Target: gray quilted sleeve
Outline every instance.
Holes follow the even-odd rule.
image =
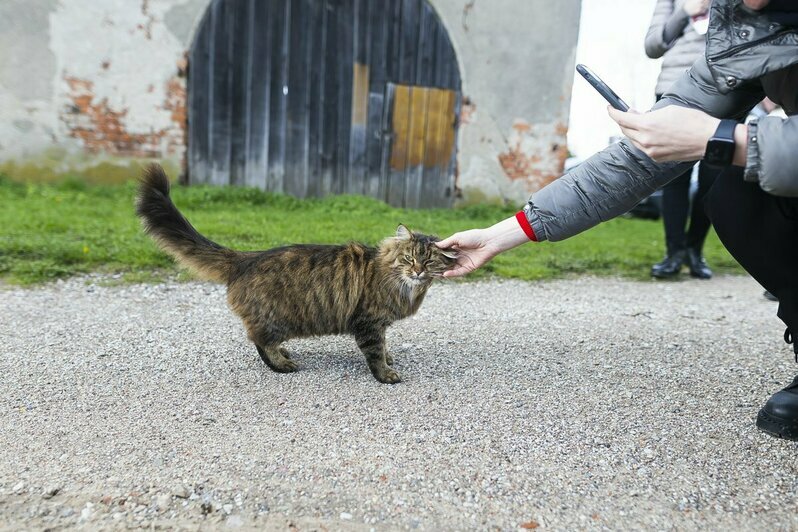
[[[744,176],[747,181],[758,181],[760,186],[764,191],[777,196],[798,197],[798,138],[798,118],[794,117],[785,119],[776,116],[762,118],[749,124],[747,162]]]
[[[644,198],[689,168],[694,162],[657,163],[624,139],[589,158],[573,170],[532,195],[524,209],[538,240],[563,240],[626,212]],[[763,96],[760,86],[743,87],[723,96],[715,88],[704,57],[682,76],[652,109],[656,109],[669,105],[678,105],[700,109],[717,118],[738,118],[744,116]]]
[[[625,213],[661,186],[682,173],[695,163],[656,163],[634,147],[628,140],[624,139],[591,157],[569,173],[532,195],[524,210],[538,240],[560,241],[575,235],[600,223]]]

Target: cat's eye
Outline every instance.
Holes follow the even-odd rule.
[[[413,257],[410,255],[406,254],[404,257],[404,259],[408,262],[413,262]]]

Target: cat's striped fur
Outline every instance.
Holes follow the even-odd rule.
[[[422,303],[431,282],[454,264],[454,252],[435,247],[436,237],[411,232],[400,224],[395,236],[385,239],[377,248],[355,243],[341,245],[293,245],[256,252],[240,252],[223,247],[202,236],[175,207],[169,195],[169,180],[161,167],[153,164],[146,169],[140,181],[136,209],[146,232],[166,251],[201,278],[227,284],[229,305],[243,321],[249,336],[264,362],[276,372],[292,372],[298,369],[281,343],[292,338],[332,334],[352,334],[364,355],[372,373],[379,382],[397,383],[401,377],[392,367],[392,358],[386,352],[385,329],[394,322],[414,314]]]

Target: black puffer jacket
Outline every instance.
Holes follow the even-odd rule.
[[[757,12],[749,9],[739,0],[715,0],[712,5],[706,55],[676,82],[653,109],[675,104],[698,109],[718,118],[743,118],[766,95],[784,107],[788,115],[798,114],[798,28],[783,26],[773,21],[767,11]],[[571,172],[532,195],[524,209],[538,240],[562,240],[626,212],[644,198],[688,169],[695,162],[656,163],[625,139],[593,156]],[[766,117],[750,123],[745,180],[758,182],[764,191],[779,196],[798,197],[798,117]]]

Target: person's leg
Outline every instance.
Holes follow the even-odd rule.
[[[690,215],[690,221],[686,239],[686,243],[688,247],[697,248],[700,252],[703,248],[705,239],[711,226],[711,222],[707,214],[705,204],[705,198],[712,187],[717,177],[720,173],[720,169],[714,168],[699,162],[698,175],[698,187],[692,203]]]
[[[798,199],[778,197],[762,191],[758,184],[742,181],[742,169],[735,167],[724,172],[718,177],[707,198],[707,212],[721,241],[734,258],[767,290],[779,299],[780,304],[778,314],[788,327],[798,332],[798,276],[795,271],[798,260]]]
[[[706,212],[704,199],[711,188],[720,170],[699,162],[698,171],[698,187],[691,206],[689,227],[686,234],[687,261],[691,276],[703,279],[710,279],[713,273],[703,258],[703,245],[711,225],[709,218]]]
[[[666,246],[666,256],[664,260],[652,266],[651,274],[655,277],[662,278],[671,277],[678,274],[685,260],[686,236],[685,230],[689,208],[689,191],[691,170],[679,176],[663,187],[662,204],[662,212]]]
[[[690,201],[689,196],[690,181],[692,169],[679,176],[663,187],[663,220],[665,233],[666,249],[669,255],[686,248],[686,227]]]
[[[778,197],[764,192],[757,184],[743,181],[741,168],[734,168],[723,172],[717,179],[708,196],[707,207],[709,216],[721,241],[736,260],[767,290],[779,299],[778,317],[788,326],[784,339],[791,343],[793,334],[798,336],[798,277],[795,273],[798,262],[798,199]],[[756,426],[769,433],[781,437],[798,440],[798,376],[791,385],[772,396],[760,411]],[[793,345],[794,350],[798,361],[798,345]]]

